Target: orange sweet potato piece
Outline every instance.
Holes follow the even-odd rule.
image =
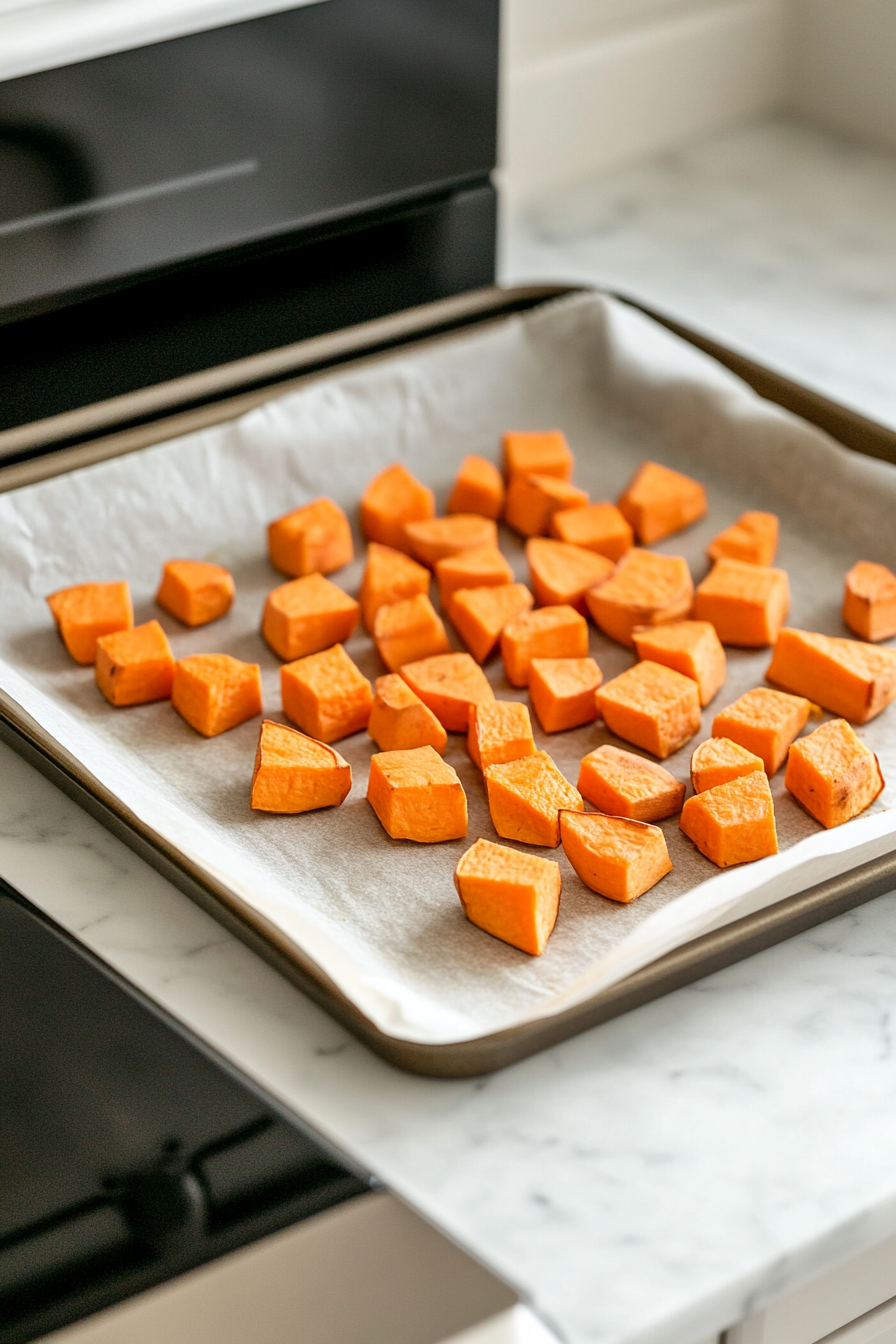
[[[695,795],[685,801],[680,820],[680,828],[709,860],[721,868],[757,860],[778,853],[773,801],[767,777],[764,772],[753,772]]]
[[[595,694],[603,679],[601,670],[593,657],[579,658],[535,658],[531,660],[529,685],[530,699],[545,732],[565,731],[594,721],[597,717]]]
[[[495,937],[533,956],[542,954],[556,922],[561,888],[561,875],[558,863],[490,842],[480,838],[462,856],[455,869],[455,885],[465,913],[470,922]]]
[[[96,642],[99,637],[133,628],[133,611],[128,583],[123,581],[110,583],[85,583],[58,590],[46,598],[65,647],[76,662],[87,665],[94,662],[96,657]]]
[[[596,694],[597,706],[609,729],[618,736],[661,758],[667,758],[700,729],[700,707],[697,686],[693,680],[665,666],[646,660],[638,663],[601,687]]]
[[[556,848],[560,842],[559,812],[565,809],[583,811],[584,804],[579,793],[563,776],[547,753],[538,751],[531,755],[507,763],[489,766],[484,772],[492,821],[499,836],[519,842]]]
[[[698,745],[692,754],[690,768],[692,785],[696,794],[756,771],[764,771],[765,765],[762,758],[727,737],[711,737]]]
[[[375,754],[371,757],[367,799],[388,835],[393,839],[410,839],[424,844],[463,838],[467,832],[467,806],[465,793],[456,773],[431,746],[427,745],[409,750],[398,750]]]
[[[431,711],[398,674],[390,674],[376,679],[374,699],[368,723],[368,733],[382,751],[408,750],[427,745],[432,746],[440,755],[444,753],[447,742],[447,733]]]
[[[547,535],[553,515],[558,511],[588,505],[588,494],[566,481],[550,475],[531,474],[526,476],[513,476],[509,483],[505,503],[504,517],[507,524],[524,536]]]
[[[215,736],[236,726],[262,712],[262,691],[259,665],[246,663],[224,654],[198,654],[183,658],[175,664],[171,696],[172,706],[191,727],[204,736]]]
[[[373,633],[376,615],[380,608],[420,594],[429,596],[430,574],[427,569],[405,554],[391,547],[371,542],[367,552],[367,562],[359,593],[359,599],[364,624],[369,633]]]
[[[761,647],[774,643],[790,607],[790,590],[786,571],[723,557],[717,561],[710,573],[697,587],[694,599],[693,612],[695,619],[708,621],[713,624],[722,643],[745,647]]]
[[[321,497],[282,516],[270,524],[267,531],[269,558],[274,566],[290,576],[297,577],[313,573],[329,573],[351,562],[354,554],[350,524],[343,510],[332,499]]]
[[[250,805],[252,809],[277,813],[296,814],[341,804],[350,792],[352,780],[350,766],[335,750],[289,727],[265,719],[261,726],[251,786]]]
[[[281,667],[281,694],[284,713],[304,732],[322,742],[329,743],[358,732],[367,726],[373,699],[371,686],[341,645],[337,644],[331,648],[299,659]]]
[[[666,665],[696,681],[701,705],[706,706],[725,682],[727,669],[726,655],[713,625],[704,621],[682,621],[656,627],[636,628],[633,632],[633,638],[638,657]]]
[[[875,643],[896,636],[896,574],[882,565],[861,560],[853,566],[846,575],[842,613],[845,624],[864,640]]]
[[[283,660],[288,661],[316,652],[348,639],[356,627],[360,613],[359,604],[321,574],[312,574],[289,581],[272,590],[267,597],[262,618],[262,634],[271,647]]]
[[[707,548],[707,557],[713,561],[726,557],[764,566],[773,565],[778,543],[779,521],[776,514],[759,511],[747,511],[734,523],[717,535]]]
[[[726,737],[761,758],[766,772],[772,776],[784,761],[791,744],[805,726],[812,706],[806,698],[760,687],[748,691],[716,716],[712,726],[712,737]]]
[[[513,583],[505,585],[456,590],[452,595],[448,606],[450,618],[476,661],[482,664],[494,650],[505,626],[522,613],[530,611],[534,604],[533,595],[524,584]]]
[[[587,621],[569,605],[546,606],[527,613],[506,624],[501,636],[501,652],[507,678],[513,686],[528,686],[532,659],[536,657],[560,657],[583,658],[588,656],[588,632]]]
[[[162,579],[154,600],[165,610],[190,627],[200,626],[222,617],[229,611],[235,596],[234,580],[228,569],[216,564],[192,560],[171,560],[164,565]]]
[[[860,724],[870,721],[896,697],[896,652],[850,639],[836,638],[792,628],[780,630],[766,678],[787,690],[807,697],[831,712]]]
[[[468,455],[462,462],[446,508],[447,514],[477,514],[496,521],[501,515],[504,499],[504,486],[500,472],[492,462],[478,455]]]
[[[472,760],[479,769],[485,771],[490,765],[501,764],[535,754],[536,749],[528,709],[524,703],[508,701],[496,701],[489,703],[475,704],[470,707],[467,746]]]
[[[687,787],[657,763],[606,744],[585,755],[581,763],[578,785],[579,792],[603,813],[644,822],[656,822],[681,810]]]
[[[539,605],[570,605],[584,615],[587,611],[585,595],[588,590],[604,581],[614,572],[615,563],[592,551],[559,540],[532,536],[526,543],[526,553],[533,589]]]
[[[448,651],[450,646],[443,622],[434,609],[427,595],[420,593],[414,597],[380,607],[374,622],[373,634],[380,657],[391,671],[397,671],[403,664]]]
[[[619,561],[613,574],[586,594],[586,603],[595,622],[604,633],[627,647],[634,646],[633,632],[637,627],[666,624],[678,621],[689,614],[693,598],[693,583],[687,563],[682,557],[660,555],[640,549],[632,549]]]
[[[504,585],[514,581],[513,570],[501,553],[495,546],[460,553],[456,556],[446,558],[437,562],[435,568],[441,602],[446,609],[451,596],[457,589]]]
[[[402,464],[396,463],[383,470],[370,481],[362,495],[360,506],[360,520],[363,533],[367,540],[405,551],[409,549],[404,530],[406,523],[432,518],[435,513],[435,499],[432,491],[416,479]]]
[[[420,562],[432,567],[440,560],[460,554],[466,551],[497,547],[497,526],[493,520],[476,514],[458,514],[405,524],[407,547]]]
[[[633,528],[639,542],[648,545],[684,528],[703,517],[708,512],[705,488],[694,479],[654,462],[647,461],[638,468],[618,501],[618,507]]]
[[[456,732],[466,732],[469,724],[470,707],[475,704],[489,703],[495,700],[494,692],[483,672],[468,653],[449,653],[423,659],[403,665],[400,669],[400,675],[418,696],[432,711],[445,729]]]
[[[574,458],[563,433],[558,430],[545,431],[514,431],[505,433],[502,442],[505,473],[509,481],[516,476],[536,474],[556,477],[563,480],[571,480]]]
[[[550,523],[550,535],[596,553],[616,562],[634,545],[634,530],[616,505],[603,501],[577,508],[561,510],[553,514]]]
[[[835,719],[823,724],[790,747],[785,775],[785,786],[811,815],[827,829],[840,825],[863,812],[880,794],[885,786],[878,759],[858,737],[850,725],[844,719]]]
[[[96,684],[110,703],[115,706],[128,706],[169,698],[171,694],[175,662],[167,637],[157,621],[152,620],[142,625],[101,637],[97,640],[97,653],[95,671]]]
[[[624,903],[629,903],[651,888],[673,868],[662,830],[656,826],[618,816],[563,811],[560,816],[563,849],[572,866],[585,885],[602,896]]]

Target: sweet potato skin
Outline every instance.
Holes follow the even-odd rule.
[[[86,666],[95,662],[97,638],[130,629],[135,625],[129,586],[126,581],[109,583],[89,583],[74,585],[51,593],[46,599],[65,647],[76,662]]]
[[[335,750],[293,729],[266,719],[261,725],[250,792],[250,805],[253,810],[292,815],[322,808],[341,805],[350,792],[352,780],[350,766]]]
[[[793,743],[789,751],[784,785],[803,807],[826,828],[838,827],[866,810],[884,789],[885,785],[878,758],[862,742],[844,719],[835,719],[823,724],[805,737]]]
[[[598,813],[564,812],[560,814],[561,838],[564,852],[583,883],[598,894],[621,903],[629,903],[650,889],[673,869],[662,829],[642,822]]]
[[[808,698],[834,714],[862,725],[874,718],[896,697],[896,652],[858,641],[831,637],[785,626],[779,634],[765,678],[785,690]]]
[[[495,937],[533,956],[542,954],[556,922],[561,892],[561,875],[559,865],[555,861],[509,849],[480,838],[459,860],[454,873],[455,886],[463,908],[470,922]]]
[[[371,758],[367,799],[388,835],[393,839],[406,839],[421,843],[436,843],[464,838],[467,832],[467,803],[463,788],[454,770],[428,745],[413,750],[378,753]]]
[[[101,637],[97,640],[95,682],[111,705],[118,707],[131,706],[169,698],[172,690],[175,662],[167,637],[157,621],[153,620],[137,627]]]
[[[192,629],[223,617],[230,610],[235,596],[235,583],[229,571],[220,565],[189,560],[171,560],[164,565],[162,579],[155,598],[156,603]]]
[[[680,819],[680,828],[704,855],[719,867],[727,867],[757,860],[778,853],[773,801],[767,777],[763,772],[754,772],[695,795],[686,800]]]

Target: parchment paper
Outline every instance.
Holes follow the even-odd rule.
[[[839,612],[844,572],[859,557],[896,566],[896,468],[842,450],[823,434],[761,399],[722,367],[636,312],[599,295],[584,295],[312,383],[235,421],[0,497],[0,693],[36,722],[138,816],[234,893],[233,898],[311,960],[382,1030],[404,1040],[435,1043],[470,1039],[567,1009],[693,936],[896,848],[892,786],[864,817],[825,833],[784,791],[782,770],[773,782],[781,854],[722,874],[680,834],[676,817],[663,824],[675,870],[629,907],[589,893],[558,850],[564,879],[560,918],[544,956],[532,959],[466,923],[453,887],[453,866],[477,835],[495,839],[482,783],[460,736],[451,736],[446,754],[467,791],[471,824],[467,841],[430,846],[389,840],[364,798],[373,742],[363,733],[337,744],[353,769],[353,789],[343,807],[291,818],[251,812],[248,797],[259,721],[203,740],[165,702],[115,711],[97,691],[91,669],[74,667],[54,631],[44,595],[73,582],[130,579],[138,621],[158,617],[176,653],[219,651],[262,664],[266,716],[282,720],[278,661],[257,633],[265,593],[282,580],[265,559],[265,525],[288,509],[327,492],[355,518],[360,492],[373,472],[398,459],[433,486],[442,505],[462,456],[472,451],[497,459],[499,436],[505,428],[563,427],[577,456],[576,479],[595,499],[616,498],[637,462],[649,457],[698,476],[710,492],[709,518],[656,549],[687,556],[697,582],[704,576],[706,542],[745,508],[775,509],[783,522],[778,562],[788,570],[793,588],[792,625],[843,635]],[[183,556],[216,560],[234,571],[239,596],[228,618],[191,632],[152,603],[164,559]],[[729,681],[704,713],[702,732],[665,765],[686,780],[690,754],[720,708],[763,679],[770,653],[729,651]],[[583,754],[613,737],[599,724],[556,736],[542,734],[533,715],[537,739],[573,783]],[[896,710],[891,709],[859,732],[880,757],[885,776],[896,780]],[[632,655],[591,630],[592,651],[608,680],[633,662]],[[384,672],[369,638],[359,632],[346,647],[370,678]],[[357,561],[333,578],[353,594],[361,581],[363,546],[356,536]],[[499,697],[526,700],[526,692],[509,688],[497,659],[487,669]],[[520,578],[527,579],[522,545],[506,532],[500,542]]]

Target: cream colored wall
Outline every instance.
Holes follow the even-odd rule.
[[[793,0],[789,82],[795,108],[817,123],[896,149],[896,0]]]

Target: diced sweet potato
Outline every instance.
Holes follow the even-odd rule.
[[[618,816],[563,811],[560,816],[563,849],[572,866],[585,885],[602,896],[623,903],[629,903],[651,888],[673,869],[662,830],[656,826]]]
[[[896,635],[896,574],[882,565],[860,560],[846,575],[844,599],[842,613],[845,624],[864,640],[876,643]]]
[[[505,433],[502,442],[505,473],[509,481],[520,475],[538,474],[556,477],[568,481],[572,475],[574,458],[563,433],[558,430],[546,431],[517,431]]]
[[[499,550],[494,547],[487,547],[443,559],[436,563],[435,572],[439,588],[440,599],[445,610],[452,594],[459,589],[502,585],[514,582],[513,570]]]
[[[544,535],[548,533],[552,517],[558,511],[587,505],[589,496],[586,492],[555,476],[532,474],[527,476],[513,476],[509,482],[505,503],[504,517],[506,523],[524,536]]]
[[[870,721],[896,697],[896,652],[850,639],[836,638],[792,628],[783,628],[779,634],[766,675],[767,679],[789,691],[805,696],[831,712],[860,724]]]
[[[835,719],[821,725],[810,734],[794,743],[790,749],[785,776],[785,786],[811,815],[826,828],[838,826],[863,812],[880,794],[885,786],[878,759],[858,737],[850,725],[844,719]]]
[[[727,667],[726,655],[713,625],[704,621],[682,621],[656,627],[636,628],[633,632],[633,638],[638,657],[666,665],[696,681],[701,705],[706,706],[725,682]]]
[[[440,755],[444,753],[447,742],[447,733],[431,711],[398,674],[390,674],[376,679],[374,699],[368,723],[368,733],[382,751],[408,750],[427,745],[432,746]]]
[[[597,717],[595,694],[602,681],[602,673],[594,658],[533,658],[530,665],[529,689],[531,701],[543,729],[547,732],[565,731],[594,721]]]
[[[358,732],[367,727],[373,699],[371,686],[341,645],[337,644],[331,648],[299,659],[281,667],[281,693],[284,713],[304,732],[322,742],[329,743]]]
[[[350,792],[352,780],[350,766],[335,750],[289,727],[265,719],[261,726],[251,787],[250,802],[252,809],[275,813],[296,814],[341,804]]]
[[[359,593],[359,598],[364,624],[369,633],[373,633],[376,614],[380,608],[420,594],[429,596],[430,574],[428,570],[410,557],[391,547],[371,542],[367,552],[367,562]]]
[[[717,535],[707,548],[707,556],[714,561],[726,557],[764,566],[773,565],[778,543],[779,521],[776,514],[759,511],[747,511],[734,523]]]
[[[577,508],[562,510],[553,514],[550,524],[551,535],[601,555],[616,562],[634,545],[634,530],[616,505],[605,501]]]
[[[410,750],[399,750],[375,754],[371,757],[367,799],[388,835],[393,839],[408,839],[423,843],[435,843],[463,838],[467,832],[467,803],[463,788],[456,773],[430,745]]]
[[[379,608],[374,623],[373,634],[380,657],[391,671],[397,671],[403,664],[448,651],[450,647],[444,624],[433,607],[428,595],[422,594]]]
[[[494,701],[470,706],[467,747],[473,761],[482,772],[493,764],[502,764],[535,754],[536,749],[528,709],[525,704],[509,701]]]
[[[543,607],[524,614],[507,624],[501,636],[501,651],[507,678],[513,686],[524,686],[529,684],[531,660],[536,657],[559,657],[582,658],[588,656],[588,629],[586,620],[569,605]]]
[[[489,460],[477,455],[468,455],[462,462],[445,511],[449,514],[478,514],[496,521],[501,515],[504,499],[504,484],[498,468]]]
[[[469,551],[497,547],[497,527],[494,521],[481,515],[456,513],[447,517],[435,518],[406,524],[405,533],[409,549],[418,560],[431,567],[441,560]]]
[[[96,657],[96,641],[100,637],[132,628],[134,623],[129,586],[126,581],[107,583],[85,583],[58,590],[46,598],[64,644],[70,655],[80,664],[93,664]]]
[[[263,612],[262,633],[269,645],[283,660],[288,661],[325,649],[348,639],[356,627],[360,613],[360,605],[329,580],[318,574],[312,574],[283,583],[268,594]]]
[[[663,759],[674,752],[700,729],[700,707],[697,685],[693,680],[665,666],[646,660],[638,663],[601,687],[596,694],[597,706],[609,729],[618,736]]]
[[[465,913],[470,922],[495,937],[533,956],[542,954],[557,919],[561,887],[559,863],[499,845],[480,838],[462,856],[455,870],[455,885]]]
[[[400,675],[448,731],[463,732],[468,731],[470,707],[475,704],[489,703],[495,700],[494,692],[484,673],[468,653],[448,653],[402,665]]]
[[[191,727],[204,736],[211,737],[233,728],[263,711],[260,665],[246,663],[224,654],[201,654],[187,656],[175,664],[171,696],[172,706]]]
[[[693,612],[695,619],[708,621],[713,624],[722,643],[744,647],[763,647],[774,643],[790,607],[790,592],[787,574],[784,570],[749,563],[723,557],[716,562],[709,575],[698,585],[694,598]]]
[[[332,499],[321,497],[282,516],[268,526],[268,550],[271,563],[286,574],[297,577],[315,573],[329,573],[351,562],[354,554],[350,524],[343,510]]]
[[[142,625],[101,637],[97,640],[95,675],[97,686],[113,706],[129,706],[169,698],[171,694],[175,662],[167,637],[157,621],[152,620]]]
[[[164,564],[162,578],[155,600],[165,610],[190,627],[200,626],[224,616],[231,608],[235,594],[234,580],[228,569],[216,564],[192,560],[172,560]]]
[[[723,868],[760,859],[778,853],[773,801],[767,777],[763,772],[753,772],[726,783],[694,795],[685,802],[680,819],[680,828],[710,861]]]
[[[755,771],[765,771],[765,765],[762,758],[729,738],[723,737],[711,737],[698,745],[692,754],[690,768],[692,784],[695,792],[703,792]]]
[[[662,555],[634,548],[619,561],[613,574],[586,594],[586,603],[595,622],[604,633],[627,647],[634,647],[633,631],[638,627],[661,625],[679,621],[689,614],[693,598],[693,581],[686,561],[681,557]]]
[[[505,585],[456,590],[452,595],[448,607],[451,621],[459,632],[471,654],[479,663],[483,663],[494,650],[505,626],[522,613],[530,611],[534,604],[533,595],[524,584],[514,583]]]
[[[374,477],[363,492],[360,505],[361,528],[367,540],[405,551],[409,549],[404,529],[406,523],[432,518],[435,513],[435,499],[432,491],[421,483],[401,464],[393,464]]]
[[[633,528],[639,542],[648,545],[684,528],[703,517],[708,512],[705,488],[694,479],[654,462],[647,461],[638,468],[618,501],[618,507]]]
[[[563,776],[547,753],[538,751],[531,755],[507,763],[489,766],[484,772],[492,821],[499,836],[519,842],[556,848],[560,841],[559,813],[565,809],[583,811],[584,804],[578,792]]]
[[[806,698],[760,687],[748,691],[716,716],[712,726],[712,736],[726,737],[760,757],[767,773],[773,775],[784,761],[791,744],[805,726],[812,706]]]
[[[663,767],[642,757],[606,744],[589,753],[582,759],[578,783],[579,792],[603,813],[644,822],[656,822],[681,810],[687,787]]]
[[[536,599],[540,605],[559,605],[568,604],[584,615],[587,611],[585,595],[588,590],[607,579],[615,570],[614,562],[592,551],[559,540],[532,536],[526,543],[526,555]]]

